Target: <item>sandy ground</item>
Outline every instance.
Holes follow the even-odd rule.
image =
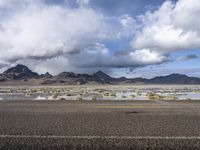
[[[178,149],[183,150],[200,149],[200,101],[29,101],[0,101],[0,150],[19,150],[36,149],[45,150],[54,149],[58,150],[67,149],[141,149]]]

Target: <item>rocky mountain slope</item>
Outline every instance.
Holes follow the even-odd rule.
[[[8,69],[1,74],[0,75],[0,85],[9,85],[20,84],[25,85],[23,84],[32,85],[71,85],[92,84],[200,84],[200,78],[194,77],[189,77],[185,75],[177,74],[173,74],[166,76],[159,76],[151,79],[139,78],[131,78],[133,79],[123,77],[119,78],[114,78],[108,75],[101,71],[99,71],[91,75],[87,74],[76,74],[72,72],[63,72],[59,74],[54,76],[48,73],[42,74],[40,75],[32,71],[27,67],[24,65],[19,64],[14,67]]]

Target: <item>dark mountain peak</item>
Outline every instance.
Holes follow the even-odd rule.
[[[18,68],[16,67],[21,68],[28,68],[28,67],[22,64],[18,64],[14,67]]]
[[[72,78],[76,77],[76,74],[72,72],[63,72],[59,74],[55,77],[62,78],[70,78],[68,77]]]
[[[102,84],[105,82],[103,81],[98,77],[93,75],[85,74],[76,74],[72,72],[63,72],[53,77],[52,80],[54,83],[58,83],[59,81],[59,83],[68,84],[79,84],[94,83]]]
[[[47,73],[46,71],[45,76],[49,77],[53,77],[52,76],[48,71]]]
[[[49,72],[45,72],[47,73],[41,75],[42,78],[52,78],[53,77]]]
[[[179,76],[189,77],[184,74],[174,73],[167,76],[174,76],[175,77],[176,76],[181,77]]]
[[[171,79],[178,78],[190,78],[188,76],[184,74],[174,73],[172,74],[171,74],[164,76],[157,76],[152,79],[161,78],[166,78],[164,79],[169,78],[173,78]]]
[[[105,74],[105,73],[101,71],[98,71],[94,74],[96,74],[103,75],[101,74],[106,75],[108,74]]]
[[[2,75],[7,78],[14,79],[24,79],[31,78],[35,78],[39,76],[37,73],[33,72],[27,67],[25,65],[19,64],[14,67],[12,67],[3,72],[3,74]]]
[[[8,69],[4,72],[3,73],[3,74],[16,73],[26,72],[30,72],[31,70],[27,67],[25,65],[19,64],[14,67],[12,67]]]
[[[97,71],[99,72],[94,73],[94,76],[99,77],[99,78],[104,80],[107,81],[112,80],[112,77],[111,77],[105,73],[101,71]]]
[[[165,76],[158,76],[154,78],[150,79],[151,84],[152,83],[165,84],[200,84],[200,78],[190,77],[184,74],[172,73],[174,74],[172,74]]]

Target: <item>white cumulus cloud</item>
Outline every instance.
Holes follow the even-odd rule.
[[[53,74],[65,68],[71,68],[71,70],[77,70],[81,68],[86,70],[89,68],[118,68],[135,67],[162,63],[168,61],[171,53],[175,51],[196,49],[200,49],[200,23],[199,19],[200,9],[200,1],[196,0],[180,0],[175,3],[169,0],[164,2],[157,10],[147,12],[143,15],[135,18],[129,14],[122,14],[119,16],[109,16],[90,7],[90,0],[74,0],[75,6],[70,5],[71,0],[63,0],[63,4],[53,3],[46,4],[44,0],[0,0],[0,63],[5,64],[22,63],[24,62],[31,66],[37,64],[34,69],[40,72],[45,71],[52,67]],[[113,49],[113,42],[125,46],[120,50]],[[129,44],[131,40],[131,47]]]
[[[192,0],[180,0],[175,3],[171,1],[167,1],[157,10],[153,12],[147,12],[144,16],[140,16],[144,25],[143,30],[139,31],[137,35],[132,42],[132,47],[138,49],[144,49],[144,48],[153,50],[164,54],[180,50],[187,50],[196,49],[200,48],[200,23],[199,19],[200,9],[200,1]]]
[[[101,35],[101,31],[103,31],[104,22],[102,20],[102,16],[91,9],[81,8],[73,9],[69,8],[65,8],[61,6],[52,5],[45,5],[41,3],[37,3],[36,5],[30,4],[28,3],[26,7],[22,10],[18,10],[10,16],[4,17],[0,22],[0,51],[2,54],[0,57],[0,61],[5,61],[16,60],[26,58],[34,58],[53,57],[65,53],[74,53],[79,51],[92,44],[97,40],[100,40]]]

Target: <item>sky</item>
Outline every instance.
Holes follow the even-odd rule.
[[[0,0],[0,70],[1,72],[8,68],[17,64],[22,64],[26,65],[34,71],[41,73],[49,72],[54,75],[64,71],[72,71],[76,73],[86,73],[91,74],[99,70],[103,71],[114,77],[126,76],[131,78],[136,77],[142,77],[149,78],[176,73],[185,74],[192,76],[200,77],[200,22],[199,18],[200,12],[200,1],[196,0],[113,0]]]

